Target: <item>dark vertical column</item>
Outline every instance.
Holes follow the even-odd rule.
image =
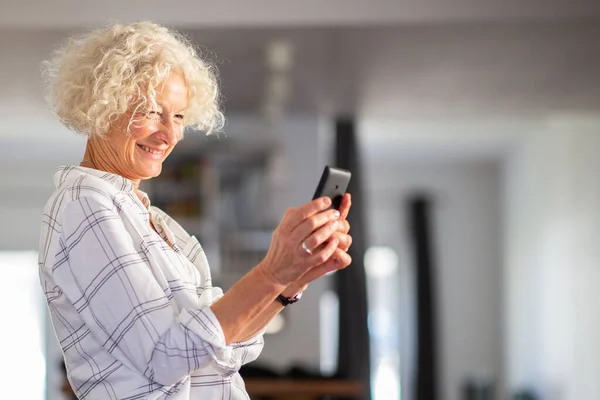
[[[431,229],[431,203],[425,196],[416,196],[409,201],[408,208],[414,258],[416,271],[417,305],[417,336],[418,340],[417,361],[416,400],[435,400],[437,391],[437,354],[436,337],[434,260]]]
[[[353,261],[350,266],[334,275],[340,310],[339,333],[338,374],[340,378],[357,380],[363,382],[365,386],[364,399],[370,399],[370,361],[369,334],[367,324],[368,307],[367,303],[366,280],[364,265],[364,255],[367,248],[363,209],[364,205],[363,200],[362,173],[360,159],[358,152],[354,121],[349,118],[336,120],[336,128],[335,166],[349,170],[353,173],[348,191],[352,196],[352,208],[348,218],[351,225],[351,234],[353,238],[353,243],[349,251]]]

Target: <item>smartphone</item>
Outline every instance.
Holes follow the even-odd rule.
[[[318,185],[312,200],[321,197],[326,196],[331,198],[332,204],[329,208],[334,208],[339,210],[344,193],[345,194],[351,178],[351,172],[347,170],[337,168],[329,166],[326,166],[322,174]]]

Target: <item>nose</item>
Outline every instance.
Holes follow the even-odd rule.
[[[163,128],[156,134],[157,138],[161,139],[170,146],[175,145],[181,138],[182,129],[181,125],[176,122],[173,117],[169,115],[165,115],[162,120],[161,124]]]

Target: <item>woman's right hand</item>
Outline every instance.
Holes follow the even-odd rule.
[[[291,208],[286,211],[279,225],[274,231],[269,249],[265,258],[259,265],[265,275],[275,283],[286,286],[295,281],[311,269],[327,261],[334,253],[338,246],[338,239],[332,236],[338,227],[338,221],[341,214],[336,210],[326,210],[331,204],[331,200],[327,197],[322,197],[305,204],[298,208]],[[315,250],[311,255],[302,247],[303,242],[309,250]],[[325,246],[320,245],[327,242]]]

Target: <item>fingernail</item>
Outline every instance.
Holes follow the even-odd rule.
[[[336,211],[333,212],[333,218],[338,219],[340,216],[340,212],[336,210]]]
[[[325,206],[329,206],[331,203],[331,199],[328,197],[324,197],[323,199],[323,203]]]

